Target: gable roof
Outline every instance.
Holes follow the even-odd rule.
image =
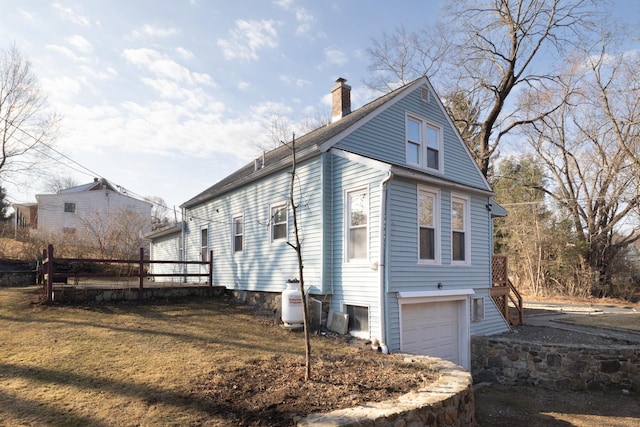
[[[321,144],[330,140],[346,130],[382,106],[403,93],[407,92],[425,78],[420,78],[376,99],[345,116],[339,120],[316,129],[295,140],[296,158],[299,161],[321,153]],[[180,206],[182,208],[188,208],[204,202],[282,168],[291,165],[291,146],[286,143],[274,149],[265,153],[262,157],[256,160],[261,165],[257,170],[255,162],[250,163],[219,181]]]
[[[116,192],[118,191],[104,178],[101,179],[95,178],[93,182],[73,187],[66,189],[60,191],[59,194],[74,193],[90,191],[101,190],[108,190]]]

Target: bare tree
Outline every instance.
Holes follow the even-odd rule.
[[[311,376],[311,358],[310,323],[306,295],[304,289],[304,278],[302,250],[302,243],[300,237],[300,228],[298,222],[298,205],[299,201],[295,197],[295,186],[297,178],[296,140],[294,134],[292,140],[288,145],[292,153],[292,162],[289,197],[289,201],[292,212],[294,231],[294,243],[286,242],[295,250],[297,257],[298,271],[299,291],[301,296],[303,313],[303,324],[305,339],[305,380],[309,380]]]
[[[58,122],[58,118],[46,108],[46,96],[42,91],[28,61],[23,58],[15,46],[0,50],[0,176],[6,181],[18,173],[22,175],[35,170],[40,166],[39,160],[45,153],[49,152],[49,144],[53,142]]]
[[[166,203],[164,199],[158,196],[148,196],[144,199],[152,204],[151,217],[151,225],[153,230],[155,230],[174,223],[174,222],[170,217],[170,209],[166,205]]]
[[[572,56],[562,77],[555,86],[539,92],[527,101],[531,108],[545,109],[545,105],[557,105],[557,98],[569,99],[568,103],[528,129],[529,141],[555,184],[546,192],[571,218],[578,245],[582,247],[582,271],[592,271],[591,293],[598,296],[609,294],[613,283],[614,260],[623,249],[640,238],[640,233],[631,225],[630,218],[640,206],[640,142],[638,138],[640,123],[640,87],[636,69],[640,63],[637,54],[612,55],[606,52],[606,46],[610,46],[610,40],[603,38],[598,52],[586,49],[579,55]]]
[[[55,176],[51,176],[44,184],[44,190],[49,193],[56,194],[60,193],[62,191],[79,185],[76,179],[70,176],[64,176],[59,175]]]
[[[456,123],[468,123],[480,129],[477,146],[471,148],[484,175],[488,176],[492,157],[504,138],[514,129],[537,120],[556,109],[559,105],[549,105],[546,111],[537,110],[535,115],[523,115],[513,93],[519,88],[522,92],[535,91],[557,80],[557,76],[547,64],[552,57],[561,58],[564,51],[580,38],[585,38],[595,11],[592,0],[499,0],[483,3],[472,0],[460,0],[448,3],[444,10],[444,27],[456,30],[445,37],[432,36],[428,39],[437,45],[449,47],[432,47],[433,54],[416,54],[415,40],[424,40],[427,36],[400,32],[390,35],[384,34],[369,52],[372,57],[373,70],[377,72],[371,85],[379,89],[383,85],[376,80],[383,76],[390,85],[395,85],[399,78],[403,84],[423,74],[430,75],[444,96],[455,95],[471,100],[471,104],[481,112],[475,123],[469,123],[469,117],[454,117]],[[442,32],[442,25],[437,25],[431,31]],[[432,66],[435,61],[446,62],[440,66]],[[379,69],[389,70],[386,74]]]

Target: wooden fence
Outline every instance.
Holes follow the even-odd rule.
[[[116,277],[114,273],[107,273],[85,268],[81,266],[94,265],[98,266],[103,265],[123,264],[132,266],[125,273],[118,272],[117,277],[138,278],[139,289],[138,298],[143,300],[144,292],[144,278],[169,277],[207,277],[208,287],[213,288],[213,251],[209,251],[209,261],[203,261],[148,260],[144,258],[144,249],[140,247],[139,258],[134,260],[110,259],[68,258],[54,258],[54,246],[50,244],[43,252],[42,273],[42,282],[45,290],[47,303],[51,303],[53,299],[53,284],[62,282],[72,278],[76,281],[80,278]],[[154,264],[172,264],[208,266],[206,273],[150,273],[145,267]],[[74,265],[79,267],[71,270],[56,271],[56,265]]]

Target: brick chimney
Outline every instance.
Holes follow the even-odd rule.
[[[332,116],[331,123],[335,122],[339,120],[343,117],[351,113],[351,101],[350,99],[351,87],[346,84],[346,79],[340,77],[336,81],[337,84],[331,89],[332,97]]]

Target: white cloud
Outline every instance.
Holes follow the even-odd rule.
[[[346,53],[338,49],[330,47],[324,48],[325,63],[332,65],[336,65],[341,66],[348,62],[348,57]]]
[[[301,35],[308,33],[311,29],[312,25],[315,21],[315,17],[309,13],[306,9],[302,8],[296,9],[296,19],[299,25],[296,30],[296,34]]]
[[[79,35],[75,35],[64,38],[65,40],[79,52],[87,54],[92,52],[93,48],[90,42],[89,42],[83,37]]]
[[[245,81],[242,81],[238,83],[238,88],[241,90],[248,90],[251,85],[250,83]]]
[[[134,30],[125,38],[130,39],[157,38],[164,38],[172,36],[178,34],[179,30],[175,28],[164,28],[147,24],[145,24],[142,28]]]
[[[290,76],[284,75],[280,75],[279,80],[290,85],[294,85],[297,87],[303,87],[308,85],[312,83],[311,81],[303,79],[297,79]]]
[[[189,50],[182,47],[177,47],[175,50],[177,54],[181,57],[186,60],[189,60],[194,58],[194,54]]]
[[[281,7],[286,10],[290,9],[290,8],[295,2],[295,0],[275,0],[273,3]]]
[[[76,14],[71,8],[66,8],[59,3],[55,3],[51,6],[57,11],[59,15],[63,18],[79,25],[86,26],[90,26],[90,22],[88,18],[84,16]]]
[[[53,45],[46,45],[47,49],[58,53],[61,54],[74,61],[77,62],[85,61],[84,57],[79,56],[74,52],[72,50],[65,46]]]
[[[161,77],[171,78],[172,80],[191,83],[193,82],[192,76],[189,70],[185,67],[179,64],[168,57],[155,50],[146,48],[139,49],[127,49],[122,53],[126,60],[132,64],[145,68],[154,74]]]
[[[67,77],[58,77],[60,78],[48,79],[42,79],[43,87],[46,87],[49,95],[50,99],[60,102],[71,102],[74,96],[82,92],[82,85],[79,79]]]
[[[227,39],[218,39],[217,44],[222,49],[224,57],[230,60],[236,59],[249,61],[258,59],[258,51],[268,48],[275,48],[278,46],[277,37],[276,22],[272,20],[263,20],[259,21],[253,20],[237,20],[234,28],[230,30],[230,37]]]
[[[30,21],[33,20],[33,15],[29,12],[25,10],[20,10],[19,12],[25,19]]]

